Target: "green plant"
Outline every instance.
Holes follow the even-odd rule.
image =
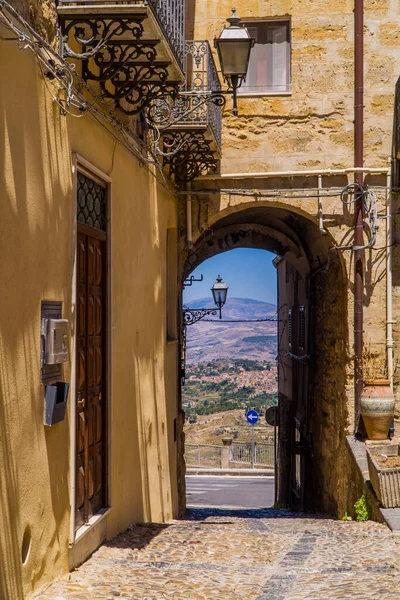
[[[366,495],[364,494],[355,502],[354,507],[357,521],[366,521],[370,519],[370,510],[367,501]]]
[[[350,516],[349,516],[347,512],[346,512],[342,518],[341,520],[344,521],[350,521],[352,520]]]
[[[291,508],[286,504],[278,502],[277,502],[273,505],[273,509],[280,510],[288,510]]]

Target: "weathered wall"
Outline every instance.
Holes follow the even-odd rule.
[[[253,172],[267,170],[273,171],[297,169],[347,167],[353,164],[354,50],[353,46],[354,30],[353,0],[327,1],[305,0],[247,0],[236,7],[242,19],[267,19],[290,17],[292,27],[292,93],[288,95],[269,95],[254,97],[239,97],[239,119],[231,116],[229,102],[227,106],[223,142],[223,154],[222,171],[227,172]],[[370,166],[384,166],[391,151],[394,88],[398,75],[397,67],[400,57],[397,6],[395,2],[377,2],[371,0],[365,2],[365,161]],[[210,0],[195,4],[188,0],[188,27],[194,31],[195,39],[212,39],[219,34],[225,19],[231,12],[231,2]]]
[[[109,368],[111,383],[109,443],[111,447],[109,469],[111,510],[107,517],[107,536],[111,537],[132,522],[168,520],[177,514],[176,445],[174,438],[174,419],[177,415],[177,343],[172,341],[167,345],[166,320],[167,228],[177,226],[176,202],[156,181],[147,168],[143,167],[89,116],[78,119],[61,116],[40,76],[33,55],[8,42],[7,52],[0,52],[0,112],[2,139],[0,150],[0,257],[2,279],[0,335],[0,561],[0,598],[20,600],[67,571],[71,521],[70,490],[72,473],[70,465],[71,407],[75,397],[70,393],[68,414],[65,421],[51,428],[43,426],[43,386],[40,382],[40,303],[45,299],[63,301],[63,316],[71,322],[70,349],[73,345],[75,326],[75,300],[73,293],[75,199],[73,194],[72,153],[77,152],[111,177],[111,303],[110,324],[112,353]],[[27,525],[31,531],[31,549],[25,566],[21,561],[22,538]],[[70,362],[64,366],[64,379],[71,382]]]
[[[310,0],[250,0],[236,8],[242,19],[272,19],[278,17],[290,17],[292,38],[292,94],[239,97],[239,118],[232,117],[228,98],[224,116],[222,173],[249,173],[248,178],[204,179],[193,187],[202,188],[247,189],[253,197],[223,194],[199,195],[201,206],[193,205],[194,240],[212,240],[215,227],[228,211],[245,212],[251,202],[268,203],[273,207],[276,199],[261,198],[259,194],[275,190],[287,190],[285,198],[278,199],[297,213],[307,214],[317,224],[317,199],[298,197],[292,189],[315,190],[318,178],[251,178],[251,172],[349,168],[353,166],[354,72],[354,1],[331,2]],[[314,304],[322,307],[315,315],[315,352],[321,354],[312,400],[314,408],[314,444],[321,453],[315,467],[315,474],[322,504],[331,512],[342,512],[345,501],[343,492],[346,430],[354,432],[353,345],[354,282],[353,255],[346,250],[342,254],[343,270],[348,278],[347,289],[337,287],[333,262],[328,269],[331,288],[325,286],[322,274],[314,279]],[[381,3],[370,0],[365,2],[365,142],[364,157],[366,166],[386,169],[392,146],[394,93],[400,54],[397,38],[398,22],[397,7],[394,2]],[[386,376],[386,253],[385,249],[386,221],[381,221],[375,248],[365,252],[364,321],[365,377]],[[336,195],[322,200],[325,227],[331,236],[331,244],[352,244],[353,210],[342,205],[338,193],[354,176],[322,177],[322,185]],[[218,34],[232,5],[226,1],[209,0],[200,4],[188,1],[188,26],[193,29],[195,39],[211,39]],[[383,175],[365,178],[370,185],[385,186],[387,178]],[[385,212],[385,191],[377,190],[379,212]],[[312,271],[318,267],[318,249],[309,258]],[[270,250],[277,250],[273,233]],[[338,329],[328,329],[334,321],[339,323]],[[399,278],[395,259],[395,282]],[[347,320],[342,326],[338,315]],[[395,300],[395,314],[400,310]],[[334,460],[335,469],[328,468]],[[400,336],[396,327],[395,337]]]
[[[55,43],[56,31],[56,4],[55,0],[8,0],[8,2],[44,39],[51,43]]]

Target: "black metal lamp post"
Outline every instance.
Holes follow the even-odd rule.
[[[219,318],[222,319],[222,306],[225,304],[228,290],[228,287],[223,281],[219,274],[217,279],[211,289],[213,295],[214,303],[218,306],[219,310]]]
[[[219,318],[222,319],[222,306],[225,304],[228,290],[228,286],[223,281],[220,274],[211,289],[213,296],[214,302],[218,308],[209,308],[189,309],[185,308],[183,309],[184,321],[184,325],[187,326],[195,323],[210,315],[217,315],[219,310]]]
[[[248,69],[251,48],[254,46],[255,41],[250,35],[246,27],[239,24],[241,20],[236,13],[236,9],[232,7],[232,15],[227,19],[229,27],[225,26],[219,36],[214,39],[214,45],[217,49],[221,67],[222,74],[233,94],[233,114],[238,115],[237,104],[237,90],[245,80]]]

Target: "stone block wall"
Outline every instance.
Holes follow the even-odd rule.
[[[239,118],[232,117],[229,105],[225,114],[222,171],[227,172],[248,172],[350,167],[353,163],[354,52],[354,2],[349,0],[333,2],[309,0],[247,0],[236,7],[241,19],[264,19],[289,18],[291,22],[291,70],[292,90],[290,95],[270,94],[263,96],[239,98]],[[398,77],[398,66],[400,59],[398,7],[396,1],[380,2],[365,0],[365,162],[370,166],[384,166],[391,151],[393,120],[394,88]],[[225,19],[230,13],[231,3],[227,1],[206,0],[193,9],[193,3],[189,1],[187,15],[189,32],[193,32],[195,39],[213,39],[220,31]]]

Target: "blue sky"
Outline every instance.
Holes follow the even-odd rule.
[[[272,263],[275,255],[265,250],[253,249],[236,249],[215,256],[203,262],[192,274],[198,278],[203,273],[203,282],[194,282],[190,287],[185,287],[183,299],[184,303],[201,298],[211,297],[211,288],[217,277],[220,274],[225,283],[229,286],[228,297],[243,298],[250,298],[276,304],[277,300],[277,289],[276,270]]]

